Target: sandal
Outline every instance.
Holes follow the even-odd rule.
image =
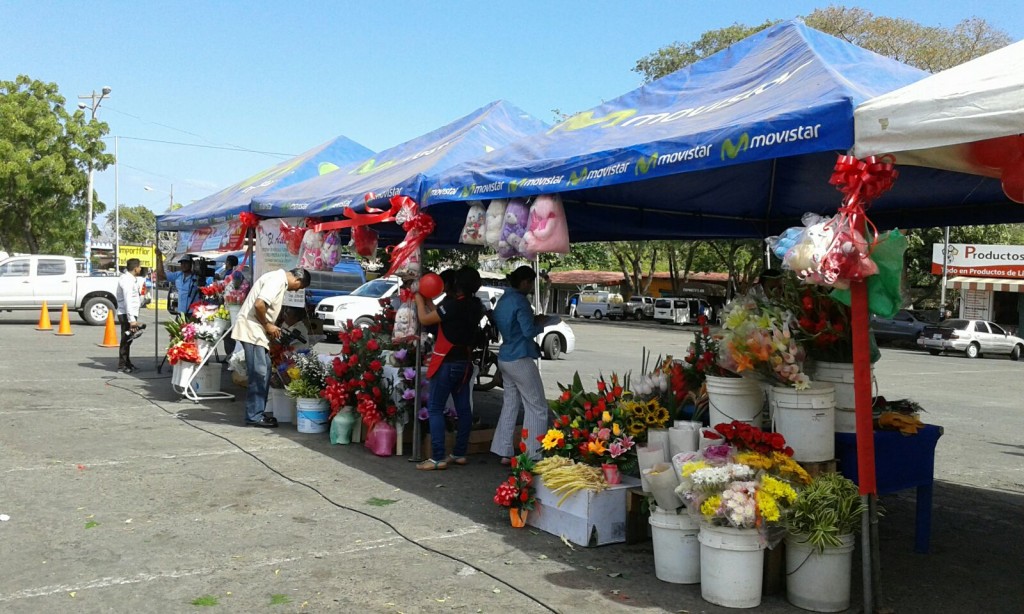
[[[448,465],[447,461],[436,461],[429,458],[416,465],[416,469],[426,471],[443,470],[447,469]]]
[[[452,454],[447,458],[447,463],[457,465],[463,466],[468,465],[468,459],[464,456],[456,456]]]

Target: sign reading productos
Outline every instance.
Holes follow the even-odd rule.
[[[946,263],[949,275],[1019,279],[1024,279],[1024,246],[1011,245],[950,244],[946,256]],[[933,248],[932,274],[942,275],[943,263],[943,244],[935,243]]]

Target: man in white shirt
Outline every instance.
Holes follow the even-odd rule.
[[[280,269],[266,273],[257,279],[241,307],[232,331],[232,337],[242,345],[245,356],[248,384],[246,395],[246,425],[267,428],[277,428],[277,421],[271,417],[264,416],[271,371],[269,352],[270,339],[279,339],[282,331],[275,324],[282,307],[286,291],[295,291],[308,287],[310,282],[310,273],[301,267],[288,271]]]
[[[132,258],[126,262],[126,266],[118,281],[118,285],[116,293],[117,307],[116,312],[121,328],[121,335],[119,353],[118,372],[132,373],[138,370],[130,361],[130,347],[134,338],[133,334],[139,327],[138,319],[141,299],[137,283],[137,278],[141,271],[140,259]]]

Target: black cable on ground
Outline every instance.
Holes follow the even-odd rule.
[[[312,485],[290,477],[273,467],[256,455],[225,436],[208,430],[181,416],[146,396],[142,392],[112,383],[119,377],[105,377],[108,386],[132,393],[138,396],[167,414],[175,417],[180,421],[193,428],[222,440],[262,465],[270,471],[289,482],[307,488],[335,507],[364,516],[383,524],[404,540],[426,551],[462,564],[504,585],[539,605],[547,611],[559,614],[558,611],[538,598],[491,573],[457,556],[435,549],[407,536],[386,520],[364,511],[336,502]],[[171,376],[154,377],[134,379],[151,380],[166,379]]]

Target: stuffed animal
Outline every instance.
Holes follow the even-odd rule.
[[[410,253],[403,263],[393,270],[391,274],[395,275],[403,279],[418,279],[421,275],[420,251],[418,250]]]
[[[503,199],[495,199],[490,202],[486,211],[485,232],[485,244],[492,249],[497,250],[500,239],[503,226],[506,207],[508,201]]]
[[[569,238],[566,219],[563,204],[559,195],[541,195],[536,198],[530,210],[528,231],[524,237],[527,257],[531,257],[538,253],[554,253],[567,254],[570,250]]]
[[[300,261],[298,266],[310,270],[323,270],[325,267],[322,255],[323,237],[323,233],[308,230],[303,236]]]
[[[527,231],[529,210],[524,199],[510,199],[505,211],[505,220],[498,246],[498,254],[501,259],[508,259],[525,255],[524,237]]]
[[[477,245],[484,245],[485,219],[486,213],[481,201],[473,201],[470,206],[462,233],[459,241],[464,244]]]
[[[279,224],[280,232],[281,236],[284,240],[289,253],[296,256],[300,255],[302,247],[302,242],[307,229],[305,226],[291,226],[282,219]]]
[[[329,231],[324,234],[324,239],[322,251],[322,255],[326,270],[331,270],[340,262],[342,249],[341,242],[339,235],[339,231]]]
[[[406,302],[401,304],[395,313],[395,321],[392,336],[392,341],[397,341],[415,337],[417,332],[416,327],[416,315],[414,303],[410,302]]]

